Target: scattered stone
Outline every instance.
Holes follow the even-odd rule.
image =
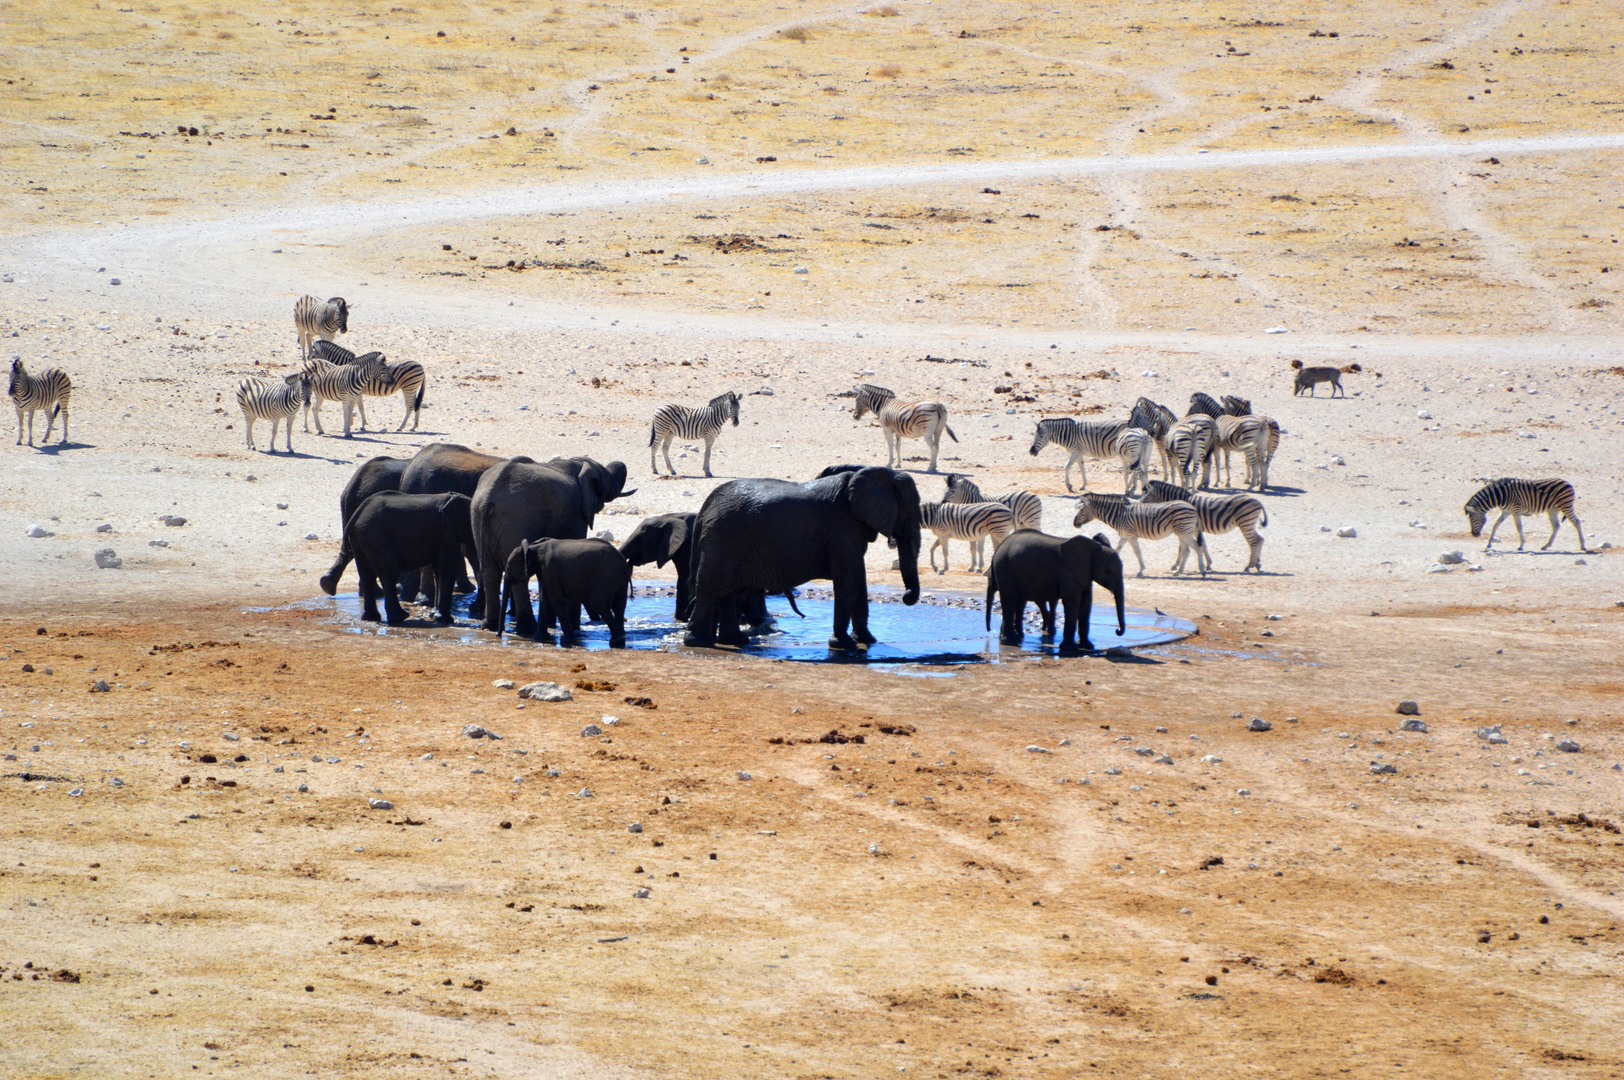
[[[31,538],[46,538],[56,535],[39,524],[33,524],[26,530],[26,535]]]
[[[1149,747],[1133,747],[1133,752],[1140,756],[1150,756],[1154,754],[1155,750]]]
[[[1399,703],[1396,709],[1397,715],[1414,716],[1419,716],[1419,708],[1418,703],[1412,700],[1404,700]]]
[[[618,725],[620,721],[618,717],[612,715],[604,714],[601,718],[602,723],[606,726]]]
[[[109,285],[118,286],[122,284],[121,279],[116,277],[114,277],[109,279]]]
[[[1208,754],[1201,759],[1204,764],[1216,764],[1220,763],[1224,760],[1216,755]]]
[[[499,689],[507,690],[515,688],[515,681],[505,678],[500,678],[493,681],[492,685]]]
[[[1354,526],[1344,526],[1336,530],[1336,536],[1340,538],[1357,538],[1357,531]]]
[[[571,691],[561,687],[555,682],[534,682],[521,687],[518,692],[518,697],[545,702],[557,702],[574,700]]]
[[[462,729],[462,734],[467,737],[474,739],[478,739],[484,737],[487,733],[483,727],[477,724],[470,723]]]
[[[109,533],[113,531],[113,526],[109,523],[104,523],[97,526],[95,531],[98,533]]]
[[[1027,752],[1038,754],[1048,754],[1053,752],[1049,749],[1039,745],[1028,745],[1026,748]]]
[[[584,788],[576,794],[576,797],[581,798],[592,798],[594,795],[590,788]]]
[[[1497,724],[1490,727],[1479,727],[1476,731],[1478,737],[1493,745],[1504,745],[1508,743],[1508,739],[1501,731],[1501,725]]]
[[[1247,730],[1255,732],[1264,732],[1272,730],[1272,723],[1258,716],[1253,716],[1249,722]]]
[[[741,781],[749,781],[753,779],[752,774],[746,771],[741,770],[736,773],[738,779]]]
[[[162,548],[166,548],[170,546],[168,541],[159,539],[158,539],[148,541],[149,547]]]
[[[105,548],[97,551],[94,556],[95,565],[101,569],[117,569],[122,567],[122,559],[118,557],[113,548]]]
[[[286,510],[289,508],[289,504],[285,502],[276,502],[276,509],[281,510]]]
[[[1249,789],[1241,788],[1237,790],[1237,794],[1241,796],[1248,796],[1252,793]]]
[[[313,532],[305,534],[304,539],[307,541],[315,541],[319,539],[318,535]]]
[[[419,757],[419,761],[426,761],[433,760],[434,756],[432,752],[427,752]]]
[[[388,800],[377,798],[370,798],[368,804],[370,809],[379,810],[390,810],[394,809],[394,804]]]
[[[1462,551],[1458,550],[1439,554],[1436,559],[1436,563],[1447,565],[1459,565],[1466,562],[1466,557]]]
[[[1373,763],[1370,769],[1371,774],[1376,775],[1395,775],[1398,771],[1395,765],[1388,763],[1377,764]]]
[[[1563,752],[1572,753],[1576,753],[1581,752],[1581,745],[1572,739],[1564,739],[1556,743],[1556,749]]]
[[[1404,721],[1401,725],[1401,730],[1408,732],[1428,733],[1428,729],[1427,725],[1424,721],[1412,718]]]
[[[164,514],[158,520],[167,527],[180,527],[187,524],[187,519],[183,516]]]
[[[1428,411],[1423,409],[1418,411],[1416,414],[1416,418],[1424,421],[1433,419],[1432,414]]]
[[[648,899],[651,895],[651,890],[646,887],[640,887],[634,891],[633,896],[639,899]]]
[[[308,793],[309,789],[308,784],[303,782],[298,785],[297,790],[300,793]]]
[[[634,834],[641,834],[645,830],[641,822],[634,822],[628,826],[628,832]]]
[[[110,686],[104,679],[99,679],[90,687],[90,692],[106,692],[110,691]]]
[[[1106,768],[1104,771],[1106,775],[1118,776],[1122,775],[1121,769],[1113,765]]]
[[[1448,573],[1452,572],[1452,567],[1443,564],[1435,563],[1428,568],[1427,573],[1431,574]]]
[[[603,730],[599,725],[593,724],[589,724],[584,727],[580,733],[582,737],[595,737],[603,734]]]
[[[1174,759],[1164,753],[1154,759],[1154,763],[1161,764],[1174,764]]]
[[[84,792],[84,788],[76,788],[69,791],[68,794],[72,797],[78,797],[82,796]]]

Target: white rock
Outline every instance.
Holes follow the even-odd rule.
[[[506,690],[515,688],[515,684],[513,680],[505,678],[498,678],[491,684],[496,688]]]
[[[1346,464],[1345,460],[1339,455],[1333,455],[1329,460],[1329,464],[1335,466],[1345,466]]]
[[[1106,768],[1104,771],[1105,775],[1118,776],[1122,775],[1121,769],[1114,765]]]
[[[1158,764],[1175,764],[1174,759],[1164,753],[1154,759],[1154,762]]]
[[[1249,789],[1241,788],[1237,790],[1237,794],[1241,796],[1248,796],[1252,793]]]
[[[1030,745],[1026,747],[1027,752],[1039,754],[1047,754],[1053,751],[1039,745]]]
[[[1449,566],[1437,564],[1436,563],[1428,568],[1427,573],[1431,574],[1444,573],[1449,573],[1453,572],[1453,568]]]
[[[577,798],[592,798],[594,795],[590,788],[585,787],[575,794]]]
[[[518,692],[519,697],[534,700],[549,702],[573,701],[572,692],[553,682],[534,682],[521,687]]]
[[[33,524],[26,530],[26,535],[31,538],[46,538],[56,535],[39,524]]]
[[[163,548],[167,548],[170,546],[168,541],[162,540],[148,540],[149,547]]]
[[[648,899],[651,895],[650,889],[646,887],[640,887],[634,891],[633,896],[639,899]]]
[[[315,541],[319,539],[318,534],[313,532],[305,534],[304,539],[307,541]]]
[[[379,810],[390,810],[394,809],[394,804],[388,800],[376,798],[370,798],[368,804],[370,809]]]
[[[227,741],[235,742],[240,741],[240,737],[237,733],[231,732],[225,732],[222,737]]]
[[[594,534],[594,537],[611,543],[615,543],[615,536],[611,530],[600,530]]]
[[[434,754],[431,752],[427,752],[420,756],[418,760],[423,761],[429,761],[434,759]]]
[[[1418,411],[1416,414],[1416,418],[1424,421],[1433,419],[1432,414],[1428,411],[1423,409]]]
[[[595,724],[589,724],[584,727],[579,734],[583,737],[594,737],[602,735],[603,731],[601,727]]]
[[[1428,733],[1428,728],[1425,722],[1417,718],[1412,718],[1406,720],[1400,725],[1400,729],[1407,732],[1411,732]]]
[[[610,726],[619,725],[620,721],[618,717],[606,714],[601,717],[601,722],[606,726]]]
[[[79,797],[83,795],[85,789],[81,788],[74,788],[68,792],[69,796],[74,797]]]
[[[1201,759],[1204,764],[1216,764],[1220,763],[1224,760],[1216,755],[1208,754]]]
[[[1289,332],[1288,329],[1282,326],[1275,326],[1277,327],[1266,328],[1263,332],[1266,334],[1284,334]]]
[[[1357,531],[1355,527],[1350,525],[1342,527],[1336,530],[1336,535],[1340,538],[1357,538]]]
[[[1072,745],[1070,738],[1060,740],[1058,745],[1063,746],[1068,746]]]

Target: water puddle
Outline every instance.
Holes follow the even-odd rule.
[[[999,614],[994,610],[992,632],[985,630],[980,597],[927,592],[913,608],[901,604],[900,591],[880,586],[870,588],[869,627],[880,642],[854,654],[832,653],[827,646],[833,619],[832,595],[827,588],[809,587],[798,590],[796,602],[806,617],[798,618],[782,596],[768,598],[772,625],[743,648],[690,649],[682,645],[683,625],[674,618],[674,589],[667,586],[637,586],[626,612],[626,647],[710,655],[730,653],[785,661],[882,665],[894,673],[928,677],[946,677],[968,664],[995,663],[1056,655],[1055,645],[1038,640],[1040,623],[1034,608],[1028,607],[1024,648],[1000,646],[997,640]],[[296,602],[284,610],[329,610],[349,633],[380,636],[415,636],[467,645],[498,645],[509,648],[550,649],[554,646],[509,634],[500,637],[482,630],[468,614],[469,597],[459,596],[453,608],[453,624],[441,627],[421,617],[397,627],[361,622],[359,595],[351,593]],[[1096,602],[1089,636],[1097,647],[1120,657],[1121,651],[1168,645],[1197,633],[1194,623],[1144,609],[1128,608],[1126,633],[1118,638],[1111,604]],[[601,624],[583,624],[580,647],[594,651],[608,648],[608,630]]]

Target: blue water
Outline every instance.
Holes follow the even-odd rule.
[[[981,599],[961,595],[925,593],[918,605],[904,606],[896,590],[870,587],[869,629],[879,643],[855,653],[835,653],[826,646],[832,628],[833,604],[827,587],[803,587],[796,602],[807,618],[798,618],[782,596],[767,599],[774,625],[744,648],[715,650],[781,660],[907,665],[961,665],[1056,654],[1055,644],[1040,642],[1035,607],[1028,606],[1024,647],[1001,646],[996,638],[1000,618],[995,607],[990,633],[984,626]],[[1134,608],[1126,610],[1127,632],[1120,638],[1115,633],[1114,609],[1108,598],[1096,599],[1089,637],[1098,650],[1166,645],[1197,633],[1193,622]],[[361,621],[358,595],[351,593],[304,602],[299,607],[331,609],[351,632],[364,634],[449,636],[462,643],[497,643],[497,636],[478,629],[477,622],[468,617],[468,596],[458,597],[453,609],[454,625],[438,628],[424,617],[395,628]],[[668,587],[638,587],[625,613],[627,648],[709,653],[713,650],[691,650],[681,644],[685,627],[674,618],[674,591]],[[608,649],[608,627],[586,623],[578,646],[590,650]],[[557,648],[556,644],[540,643],[508,633],[500,641],[508,647]],[[432,615],[427,608],[408,609]]]

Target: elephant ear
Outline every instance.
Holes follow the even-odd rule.
[[[852,473],[847,487],[853,516],[876,532],[889,537],[895,535],[900,523],[901,507],[896,484],[889,470],[868,467]]]
[[[664,536],[662,549],[663,554],[656,559],[657,567],[663,567],[667,561],[674,561],[679,550],[688,540],[691,518],[686,515],[679,515],[666,523],[663,529]]]
[[[1078,534],[1066,540],[1060,547],[1062,557],[1068,564],[1075,561],[1086,561],[1090,562],[1101,555],[1100,547],[1095,539],[1082,534]]]

